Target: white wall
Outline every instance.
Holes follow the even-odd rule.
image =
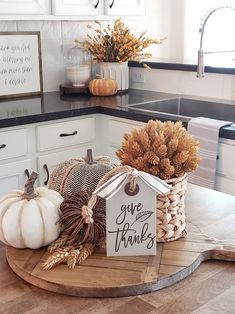
[[[148,70],[139,68],[138,71],[144,71],[144,83],[136,83],[130,82],[130,87],[135,88],[165,92],[180,94],[200,96],[202,97],[217,98],[227,100],[235,100],[235,75],[218,74],[210,73],[206,73],[204,78],[196,78],[196,72],[192,72],[169,70],[154,69]],[[131,67],[130,72],[130,79],[132,75],[132,71],[136,69]]]
[[[75,38],[81,40],[86,36],[87,32],[86,26],[90,22],[72,21],[0,21],[0,31],[41,31],[43,73],[44,91],[53,91],[58,90],[60,84],[64,82],[64,72],[62,46],[72,43]],[[154,56],[165,57],[178,57],[182,56],[183,50],[182,28],[184,24],[184,0],[146,0],[146,17],[139,20],[131,20],[125,21],[134,33],[139,34],[147,29],[147,36],[154,38],[167,37],[163,45],[152,46],[150,50]],[[153,70],[150,72],[146,73],[146,80],[144,84],[130,84],[133,87],[180,93],[192,94],[229,99],[235,99],[234,83],[234,76],[229,75],[209,74],[204,79],[200,80],[196,79],[194,73],[162,70]],[[107,20],[101,25],[107,25]]]

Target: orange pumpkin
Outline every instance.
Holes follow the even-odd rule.
[[[89,82],[89,90],[92,95],[99,96],[106,96],[113,95],[117,93],[118,86],[116,80],[108,79],[94,79]]]

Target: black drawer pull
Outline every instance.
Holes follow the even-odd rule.
[[[95,10],[97,8],[99,4],[99,0],[98,0],[96,4],[94,6]]]
[[[0,149],[2,149],[6,147],[6,144],[2,144],[1,146],[0,144]]]
[[[79,133],[77,132],[79,131],[75,131],[72,133],[62,133],[61,132],[60,137],[73,136]]]
[[[25,174],[29,179],[30,176],[28,168],[27,170],[26,168],[24,172]]]
[[[45,187],[46,186],[49,180],[49,176],[50,176],[48,167],[45,163],[43,166],[43,168],[46,172],[47,176],[46,180],[44,182]]]
[[[111,4],[110,3],[109,7],[112,8],[114,4],[114,0],[113,0]]]

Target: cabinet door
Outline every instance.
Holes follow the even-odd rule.
[[[145,15],[145,0],[105,0],[105,14],[107,15],[111,15],[116,16],[116,15],[120,16],[125,15],[125,16],[134,15]]]
[[[111,118],[108,122],[108,130],[107,132],[109,136],[108,145],[108,154],[110,157],[117,158],[116,154],[115,153],[117,149],[121,147],[122,142],[124,134],[126,133],[130,133],[130,131],[134,128],[139,127],[145,125],[143,124],[145,123],[136,121],[123,119]]]
[[[102,8],[101,9],[102,0],[53,0],[52,3],[52,11],[54,15],[78,15],[82,16],[86,15],[88,16],[92,15],[93,16],[101,14]]]
[[[27,169],[30,174],[31,170],[31,164],[30,160],[24,160],[22,161],[17,162],[1,165],[0,166],[0,197],[9,192],[15,189],[22,189],[27,178]]]
[[[46,0],[0,0],[0,13],[3,14],[49,14],[50,8],[50,1]]]
[[[75,148],[77,149],[70,150],[66,150],[61,152],[53,153],[47,155],[39,156],[38,158],[38,162],[39,182],[40,186],[46,186],[48,183],[50,175],[54,168],[60,163],[69,159],[79,157],[85,157],[87,149],[92,149],[93,151],[93,155],[95,155],[95,149],[93,145],[88,145],[86,146],[82,146]]]

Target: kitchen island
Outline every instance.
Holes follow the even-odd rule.
[[[192,234],[200,231],[201,235],[204,239],[204,245],[212,245],[217,248],[214,251],[213,257],[229,260],[231,262],[214,261],[207,261],[201,264],[198,269],[187,278],[170,287],[143,295],[119,298],[83,298],[68,296],[46,291],[35,287],[23,281],[12,272],[5,259],[5,247],[1,247],[0,267],[1,271],[0,276],[0,287],[2,292],[0,296],[1,313],[99,313],[171,313],[234,313],[235,303],[234,304],[235,281],[235,263],[231,261],[235,259],[235,197],[189,184],[186,201],[186,212],[188,220],[188,228]],[[197,252],[197,241],[196,239],[192,241],[191,251]],[[183,243],[184,239],[173,242],[176,243]],[[208,257],[211,252],[208,252],[203,256]],[[190,273],[193,268],[188,268]]]

